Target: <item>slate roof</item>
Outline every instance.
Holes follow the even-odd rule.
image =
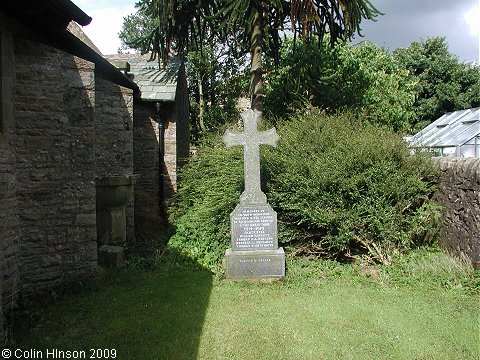
[[[127,61],[130,66],[130,70],[128,74],[131,78],[138,86],[141,92],[141,99],[145,101],[175,101],[175,96],[176,92],[178,75],[181,65],[181,59],[178,57],[171,57],[168,64],[165,68],[159,66],[158,59],[149,62],[150,54],[141,55],[139,54],[117,54],[105,56],[110,61]]]

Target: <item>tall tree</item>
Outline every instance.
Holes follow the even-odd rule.
[[[354,46],[345,42],[331,47],[325,42],[323,46],[300,45],[293,51],[291,42],[287,41],[282,48],[282,58],[277,69],[269,78],[268,84],[265,88],[265,97],[264,111],[277,117],[290,116],[291,112],[312,105],[321,109],[330,114],[348,109],[372,123],[384,125],[398,131],[408,131],[413,113],[412,107],[415,99],[416,81],[409,76],[409,72],[396,62],[389,52],[367,41]]]
[[[210,3],[196,14],[192,9],[191,2],[184,2],[172,3],[173,9],[163,7],[170,4],[157,1],[155,5],[151,0],[136,3],[137,12],[124,18],[122,29],[119,34],[123,49],[135,49],[144,53],[151,52],[152,59],[157,58],[161,66],[168,61],[168,55],[175,53],[179,55],[186,55],[187,69],[187,77],[189,85],[190,99],[191,134],[193,141],[197,140],[204,134],[222,125],[223,121],[229,119],[235,110],[234,98],[238,97],[245,92],[243,84],[239,86],[239,70],[244,67],[243,59],[236,60],[231,48],[222,42],[218,33],[212,34],[212,28],[205,25],[208,12],[214,8]],[[173,40],[186,32],[188,36],[187,41],[181,42]],[[172,16],[164,17],[176,8]],[[194,25],[186,27],[189,23]],[[230,117],[225,115],[230,112]]]
[[[248,92],[248,82],[242,70],[245,66],[243,59],[235,59],[230,54],[230,48],[218,45],[214,47],[206,45],[201,51],[190,51],[186,57],[186,69],[190,95],[191,141],[197,141],[205,134],[217,129],[226,123],[231,121],[237,112],[236,105],[236,100]]]
[[[360,33],[360,23],[363,18],[374,19],[380,12],[367,0],[224,0],[219,10],[220,18],[221,34],[235,34],[240,41],[235,45],[244,51],[239,54],[244,54],[248,48],[251,59],[251,108],[262,111],[263,95],[263,56],[264,52],[277,61],[284,31],[289,30],[294,33],[295,42],[298,36],[303,42],[312,42],[315,38],[320,45],[324,37],[328,34],[332,45],[339,39],[345,40],[351,38],[356,32]]]
[[[415,113],[412,122],[412,131],[417,132],[447,112],[480,106],[480,65],[461,63],[457,57],[449,52],[446,39],[442,37],[434,37],[423,41],[411,43],[409,47],[395,50],[394,55],[395,59],[409,71],[412,79],[416,81],[416,95],[413,107]]]
[[[295,37],[305,42],[311,42],[315,39],[322,40],[328,34],[331,45],[340,39],[349,39],[356,33],[360,33],[360,22],[364,19],[374,19],[380,12],[367,0],[199,0],[140,0],[135,6],[147,16],[155,18],[156,26],[150,33],[139,36],[135,41],[136,46],[141,45],[143,52],[152,51],[154,56],[159,55],[165,62],[173,46],[179,54],[200,49],[206,38],[212,41],[219,39],[225,41],[229,40],[237,57],[250,53],[251,61],[251,108],[262,111],[262,95],[263,74],[262,65],[264,53],[277,59],[283,33],[287,30],[293,31]]]

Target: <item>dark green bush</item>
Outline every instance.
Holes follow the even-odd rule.
[[[389,262],[393,254],[399,253],[425,241],[425,234],[432,229],[435,207],[428,201],[434,189],[435,173],[429,161],[420,156],[410,157],[406,145],[397,134],[373,125],[363,125],[360,120],[349,115],[327,116],[313,109],[308,113],[282,125],[278,130],[281,136],[278,148],[262,148],[264,185],[270,203],[278,213],[279,225],[279,241],[297,253],[335,256],[348,254],[366,256],[374,261]],[[241,148],[227,149],[219,141],[217,146],[209,145],[201,148],[198,154],[182,171],[179,192],[171,212],[176,231],[169,244],[198,260],[201,264],[217,271],[225,250],[229,245],[229,214],[234,208],[243,189],[243,154]]]
[[[175,200],[170,208],[171,219],[175,226],[176,232],[170,240],[168,245],[196,260],[202,265],[217,271],[230,240],[229,229],[229,214],[234,208],[243,189],[243,153],[240,148],[232,149],[226,149],[218,137],[216,141],[217,145],[211,145],[212,140],[201,146],[197,154],[183,169],[181,173],[180,186]]]
[[[420,244],[435,226],[433,218],[437,213],[435,207],[428,201],[433,192],[436,176],[431,162],[421,156],[411,157],[404,141],[396,134],[383,128],[369,124],[364,124],[354,117],[347,114],[336,116],[326,116],[317,111],[293,120],[280,130],[281,144],[278,149],[266,150],[266,167],[269,171],[268,190],[269,201],[279,214],[281,229],[281,241],[292,245],[306,253],[323,254],[365,254],[376,261],[389,262],[392,255]]]

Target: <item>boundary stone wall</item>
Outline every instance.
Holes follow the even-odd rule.
[[[461,158],[439,157],[433,159],[434,163],[441,171],[441,179],[438,190],[434,196],[434,200],[444,208],[442,215],[442,225],[440,231],[440,242],[442,247],[449,252],[471,263],[475,266],[480,262],[480,158]]]

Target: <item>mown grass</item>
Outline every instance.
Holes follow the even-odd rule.
[[[71,294],[64,294],[44,309],[29,309],[35,320],[25,318],[17,321],[14,348],[81,350],[93,348],[115,348],[119,359],[477,359],[479,355],[479,275],[454,259],[437,251],[420,250],[399,261],[395,265],[369,268],[354,264],[344,265],[337,262],[288,259],[288,276],[286,281],[271,283],[232,282],[216,278],[209,272],[192,266],[177,256],[170,256],[155,262],[138,260],[125,269],[105,274],[89,287]]]

